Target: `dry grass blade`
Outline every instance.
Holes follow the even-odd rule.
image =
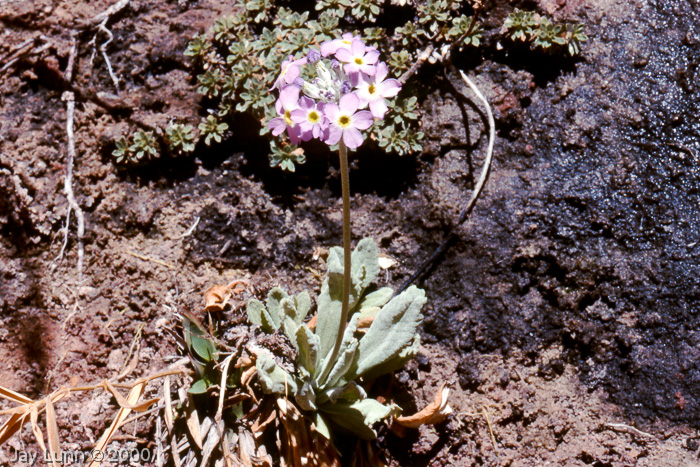
[[[46,400],[46,424],[49,448],[52,459],[58,460],[62,459],[61,455],[60,442],[55,409],[50,396]]]
[[[15,402],[19,404],[31,404],[35,402],[31,399],[16,392],[6,388],[0,386],[0,397]]]
[[[106,447],[116,433],[118,429],[131,411],[129,408],[121,407],[110,427],[103,435],[94,448],[104,453]],[[127,398],[127,403],[134,406],[142,394],[145,388],[146,382],[140,382],[131,389]],[[100,462],[93,458],[88,466],[91,467]]]
[[[203,445],[202,442],[202,438],[199,421],[198,413],[191,398],[188,402],[188,411],[186,423],[194,441],[199,449],[201,450]]]
[[[26,421],[27,417],[29,413],[27,409],[24,413],[18,413],[12,414],[10,418],[0,427],[0,445],[4,444],[10,438],[23,426]]]
[[[219,398],[218,406],[215,418],[217,425],[221,422],[226,391],[226,381],[228,376],[229,370],[230,365],[234,355],[230,355],[224,360],[223,364]],[[223,432],[219,434],[223,436]]]
[[[114,396],[121,408],[137,411],[135,412],[143,412],[147,410],[153,404],[158,402],[160,398],[156,398],[145,401],[138,404],[131,403],[119,393],[113,385],[107,380],[105,380],[105,388]]]
[[[174,420],[172,408],[171,395],[170,378],[166,376],[164,383],[164,402],[165,400],[164,412],[165,420],[168,431],[171,436],[173,435],[173,428]]]
[[[46,452],[46,448],[44,440],[43,434],[38,424],[38,405],[32,405],[30,411],[30,420],[34,436],[42,452]]]

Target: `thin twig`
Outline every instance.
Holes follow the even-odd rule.
[[[179,239],[184,238],[192,234],[200,221],[200,217],[198,216],[190,228],[184,233],[178,237]]]
[[[633,433],[638,435],[652,438],[656,439],[656,437],[652,434],[644,432],[632,426],[624,424],[618,423],[607,423],[603,426],[613,429],[615,431],[619,431],[629,433]]]
[[[145,261],[149,261],[171,269],[175,269],[175,267],[163,261],[136,253],[129,251],[124,252],[129,255]]]
[[[395,293],[395,295],[399,294],[424,273],[427,268],[435,262],[445,251],[454,239],[454,231],[456,227],[464,223],[473,210],[479,197],[482,192],[489,175],[493,156],[493,148],[496,134],[495,129],[495,120],[490,105],[483,95],[468,77],[460,70],[461,77],[478,98],[485,105],[489,127],[489,142],[487,148],[486,157],[482,169],[481,174],[473,191],[470,199],[466,206],[460,215],[456,224],[451,227],[445,240],[411,277],[409,277]]]
[[[53,262],[54,266],[63,256],[67,243],[71,210],[75,212],[78,225],[77,230],[78,254],[77,268],[78,270],[78,281],[82,282],[82,277],[84,254],[83,238],[85,231],[85,220],[83,212],[77,202],[72,187],[73,168],[76,157],[74,130],[75,98],[75,94],[71,91],[64,91],[62,98],[67,104],[67,119],[66,128],[68,149],[67,150],[66,173],[64,180],[64,190],[69,204],[66,218],[64,243],[58,255]],[[73,37],[67,69],[64,75],[66,82],[71,82],[77,54],[77,41]]]

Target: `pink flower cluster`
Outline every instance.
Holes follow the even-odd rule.
[[[279,88],[280,94],[275,106],[279,116],[268,122],[273,135],[277,136],[286,131],[293,145],[316,137],[330,145],[335,145],[342,140],[348,148],[358,148],[364,141],[361,131],[369,128],[375,119],[383,119],[388,109],[386,99],[397,95],[401,87],[396,79],[387,79],[388,69],[384,62],[379,61],[379,51],[374,47],[368,46],[359,38],[347,33],[342,38],[322,43],[319,51],[315,49],[310,50],[306,57],[296,60],[291,56],[283,62],[281,72],[272,89]],[[303,66],[313,66],[316,77],[311,81],[301,80],[301,71]]]

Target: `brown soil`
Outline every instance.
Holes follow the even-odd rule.
[[[700,40],[694,27],[700,19],[696,2],[521,1],[557,18],[584,22],[591,37],[580,60],[563,60],[520,50],[499,50],[496,37],[487,37],[485,52],[457,58],[456,68],[467,69],[494,108],[498,130],[495,163],[484,196],[448,251],[420,282],[428,296],[421,357],[395,376],[408,413],[426,404],[443,381],[451,383],[454,417],[440,426],[423,428],[401,440],[384,431],[378,440],[395,466],[699,466],[700,358],[697,206],[699,193],[697,95]],[[198,147],[194,158],[169,159],[141,168],[121,170],[110,162],[111,142],[142,124],[163,126],[173,119],[197,121],[204,112],[183,52],[190,38],[231,9],[230,2],[133,0],[108,25],[115,38],[106,51],[121,85],[117,96],[103,58],[88,44],[97,31],[85,25],[114,1],[0,1],[1,56],[6,58],[25,41],[35,40],[30,51],[0,76],[0,384],[34,398],[74,381],[98,381],[128,370],[131,379],[170,365],[177,350],[167,331],[178,323],[177,311],[201,312],[203,292],[211,286],[246,277],[259,292],[278,284],[294,291],[319,288],[314,249],[340,244],[341,226],[338,172],[333,162],[313,154],[295,175],[267,167],[266,146],[249,122],[237,122],[229,139],[215,148]],[[483,114],[453,69],[423,68],[414,89],[424,103],[423,128],[428,136],[423,154],[403,158],[358,152],[352,170],[354,237],[374,236],[382,251],[400,262],[383,280],[398,287],[442,241],[469,196],[486,148]],[[74,191],[86,218],[84,272],[78,277],[75,215],[71,217],[67,249],[59,260],[68,205],[63,188],[67,147],[64,71],[75,32],[80,50],[73,82],[87,92],[77,97]],[[115,411],[109,397],[97,394],[63,401],[57,408],[63,446],[89,450]],[[149,446],[152,418],[145,417],[120,441],[129,446]],[[6,465],[31,437],[26,432],[0,448],[0,464]],[[491,2],[487,24],[495,28],[512,8],[511,2]],[[242,301],[226,314],[232,319]]]

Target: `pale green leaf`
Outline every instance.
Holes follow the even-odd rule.
[[[301,324],[307,315],[311,308],[311,299],[309,294],[307,291],[303,291],[295,296],[297,315],[296,320],[297,324]]]
[[[297,394],[295,394],[295,399],[297,403],[303,410],[310,411],[317,411],[316,402],[316,396],[315,392],[313,388],[309,382],[304,382],[304,383]]]
[[[248,302],[246,310],[249,322],[253,324],[262,324],[262,311],[264,307],[261,301],[256,299],[252,299]]]
[[[311,376],[315,375],[318,355],[318,337],[305,326],[303,325],[297,328],[296,337],[296,347],[298,351],[298,355],[297,360],[301,366],[309,372]]]
[[[351,266],[353,285],[360,294],[376,277],[379,272],[379,256],[373,239],[369,238],[364,238],[357,245],[351,256]]]
[[[390,301],[377,315],[365,336],[361,339],[357,350],[355,363],[348,373],[348,378],[352,379],[365,374],[400,355],[401,351],[412,344],[422,318],[421,309],[426,300],[424,291],[412,285],[405,291]]]
[[[328,364],[332,368],[324,381],[319,381],[319,386],[330,388],[334,387],[344,376],[354,361],[354,356],[359,343],[354,337],[359,317],[359,314],[355,314],[348,323],[345,330],[338,354],[334,362],[324,362],[323,371]],[[323,375],[324,371],[319,374]],[[329,359],[330,353],[327,357]]]
[[[324,395],[331,403],[335,403],[341,400],[348,402],[353,402],[359,400],[365,399],[367,395],[363,388],[354,381],[351,381],[344,386],[337,387],[327,390]]]
[[[331,439],[331,431],[327,423],[323,417],[319,412],[315,412],[312,417],[315,426],[315,430],[329,440]]]
[[[331,420],[338,425],[352,432],[361,438],[369,440],[376,438],[376,433],[372,428],[374,424],[384,419],[392,413],[392,408],[384,405],[373,399],[367,398],[353,403],[339,402],[335,404],[328,403],[319,408],[324,414],[325,417]]]
[[[257,355],[256,366],[258,377],[261,385],[265,393],[273,393],[289,395],[296,393],[297,387],[295,380],[275,362],[274,357],[264,352]]]
[[[417,333],[414,337],[413,342],[407,347],[400,351],[398,355],[375,367],[367,371],[362,375],[365,379],[370,380],[385,374],[402,369],[408,361],[415,357],[420,348],[420,335]]]
[[[360,311],[360,317],[363,318],[376,316],[377,312],[391,299],[394,293],[393,289],[389,287],[383,287],[365,296],[361,301],[358,307]]]
[[[275,325],[274,328],[278,329],[280,325],[282,317],[285,315],[281,306],[281,302],[288,297],[287,293],[279,287],[274,287],[268,292],[268,296],[266,302],[266,306]]]

